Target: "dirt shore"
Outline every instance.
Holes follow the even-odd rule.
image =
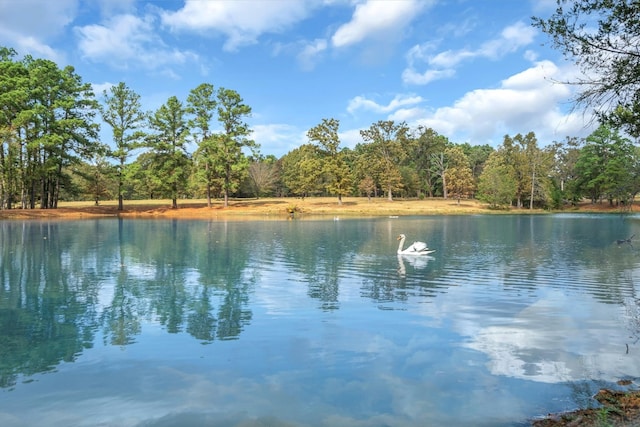
[[[407,200],[399,199],[392,201],[379,198],[369,200],[365,198],[344,198],[340,205],[337,198],[267,198],[263,199],[245,199],[231,200],[227,208],[221,200],[213,201],[210,208],[205,200],[179,200],[177,209],[171,209],[171,200],[124,201],[124,210],[118,211],[116,201],[100,202],[98,206],[91,202],[60,202],[59,207],[55,209],[20,209],[0,210],[0,219],[43,219],[52,218],[65,219],[112,216],[136,218],[194,218],[279,219],[319,215],[353,217],[411,215],[446,215],[490,213],[495,214],[532,213],[543,213],[548,211],[523,209],[495,210],[475,200],[446,200],[439,198],[419,200]],[[562,212],[622,212],[619,208],[610,206],[606,203],[600,204],[583,203],[576,207],[568,207]]]

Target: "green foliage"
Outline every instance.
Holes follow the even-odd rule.
[[[222,187],[221,179],[214,174],[214,157],[215,149],[214,142],[210,137],[211,122],[216,111],[217,105],[215,94],[214,85],[203,83],[191,91],[187,98],[187,112],[192,115],[189,125],[193,131],[193,135],[198,147],[194,154],[194,167],[190,183],[192,188],[198,193],[204,192],[206,195],[208,206],[211,206],[212,195],[220,191]]]
[[[155,182],[155,186],[169,192],[173,208],[177,208],[177,199],[181,191],[185,189],[188,175],[188,163],[186,155],[186,141],[189,131],[188,123],[186,117],[186,110],[176,96],[172,96],[150,117],[149,123],[153,132],[148,136],[149,146],[157,156],[156,161],[151,164],[152,168],[147,172],[155,175],[151,178]]]
[[[321,192],[323,184],[322,179],[322,164],[318,149],[315,145],[309,144],[305,144],[288,153],[282,158],[283,182],[292,194],[303,197],[307,197]]]
[[[24,208],[35,208],[38,199],[42,208],[55,208],[65,186],[70,184],[69,170],[84,159],[89,159],[103,147],[97,141],[98,127],[94,120],[98,105],[89,84],[84,83],[71,66],[61,69],[51,61],[26,57],[21,61],[15,61],[16,52],[12,49],[0,48],[0,152],[0,208],[11,208],[16,201]]]
[[[404,123],[380,120],[361,132],[362,141],[352,150],[341,147],[338,119],[324,119],[306,133],[311,143],[298,147],[277,160],[274,156],[261,157],[247,121],[252,111],[236,91],[204,83],[190,91],[185,105],[174,96],[149,116],[140,111],[140,97],[122,82],[105,91],[101,109],[89,85],[84,83],[71,66],[61,69],[51,61],[29,57],[17,60],[14,50],[0,47],[0,208],[24,207],[55,208],[60,197],[101,199],[117,195],[122,209],[122,198],[149,198],[170,197],[177,208],[177,197],[206,194],[207,198],[224,196],[226,206],[230,194],[273,195],[295,194],[303,197],[319,194],[342,196],[359,193],[371,197],[385,193],[390,201],[395,193],[408,197],[438,196],[473,197],[476,181],[480,196],[494,207],[507,205],[560,207],[566,201],[576,201],[583,197],[629,206],[640,188],[640,156],[636,147],[617,133],[622,129],[637,135],[638,102],[627,94],[634,82],[623,85],[616,74],[611,82],[621,93],[603,125],[585,143],[571,137],[541,149],[533,132],[506,137],[498,148],[453,143],[432,129],[420,126],[412,130]],[[617,22],[629,23],[622,13],[626,7],[619,1],[602,3],[591,0],[561,8],[554,18],[606,9],[601,33],[581,39],[600,42],[620,29],[611,27]],[[110,148],[98,141],[97,111],[114,135]],[[573,23],[557,21],[546,30],[583,30]],[[192,153],[187,151],[191,140],[198,146]],[[609,58],[614,64],[620,57],[620,51]],[[622,30],[633,35],[634,26]],[[128,162],[139,149],[138,158]]]
[[[449,142],[446,137],[438,134],[434,129],[418,126],[411,136],[408,141],[407,148],[411,164],[416,170],[421,181],[421,190],[426,191],[429,197],[433,197],[438,190],[436,188],[438,184],[438,170],[435,161],[437,161],[437,154],[442,153]]]
[[[402,176],[400,170],[400,166],[406,158],[408,154],[405,148],[407,144],[409,129],[405,123],[396,124],[394,121],[379,121],[371,125],[369,129],[360,131],[363,140],[369,144],[370,149],[366,151],[366,157],[360,167],[366,167],[368,163],[374,171],[372,175],[377,182],[386,190],[388,200],[393,200],[393,192],[403,189]]]
[[[351,187],[352,183],[350,167],[346,160],[344,152],[339,151],[340,141],[338,134],[339,128],[339,120],[333,119],[323,119],[322,123],[310,129],[307,133],[309,140],[318,143],[318,151],[321,163],[321,168],[324,175],[324,184],[327,191],[331,194],[337,194],[339,204],[342,204],[342,196],[347,195],[351,192]]]
[[[486,163],[483,171],[479,178],[478,187],[478,198],[483,201],[489,203],[490,207],[495,208],[509,207],[516,194],[517,188],[517,181],[515,177],[515,173],[512,166],[507,163],[507,159],[503,152],[498,151],[491,154]]]
[[[446,176],[447,190],[449,194],[457,199],[459,205],[461,197],[469,197],[475,187],[472,171],[470,167],[468,158],[465,154],[461,147],[450,147],[445,150],[445,155],[449,160],[449,165],[445,172]]]
[[[602,125],[587,138],[585,145],[581,151],[576,162],[576,171],[579,177],[576,183],[575,191],[588,197],[594,202],[603,197],[608,199],[611,204],[615,201],[626,204],[634,198],[640,188],[639,177],[640,173],[638,151],[629,140],[620,136],[617,130],[605,125]]]
[[[218,120],[224,129],[215,139],[216,148],[213,152],[213,158],[216,173],[222,178],[222,190],[224,194],[224,205],[228,207],[228,199],[230,194],[238,190],[240,184],[246,176],[249,165],[248,157],[243,150],[248,148],[254,155],[259,146],[252,140],[248,138],[251,133],[249,126],[244,120],[251,115],[251,108],[245,104],[241,96],[235,91],[228,89],[220,88],[217,93],[217,104]]]
[[[101,109],[103,120],[111,127],[115,148],[109,151],[108,156],[118,161],[118,171],[117,175],[118,183],[117,195],[119,204],[118,209],[123,211],[123,189],[125,185],[123,171],[128,158],[133,150],[142,145],[145,135],[141,129],[145,124],[146,117],[141,109],[140,96],[128,87],[124,82],[120,83],[103,92],[104,104]]]

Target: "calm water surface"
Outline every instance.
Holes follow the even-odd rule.
[[[362,219],[231,222],[110,219],[50,222],[0,221],[0,426],[400,426],[524,426],[534,417],[590,404],[590,396],[601,387],[613,387],[619,378],[640,378],[640,217],[582,215],[415,217]],[[426,258],[397,257],[397,234],[403,233],[411,240],[426,240],[437,252]],[[614,241],[638,234],[638,248]]]

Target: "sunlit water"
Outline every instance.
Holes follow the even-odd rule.
[[[504,426],[525,425],[537,416],[592,404],[590,398],[601,386],[614,387],[618,379],[640,377],[640,314],[639,301],[640,219],[630,216],[545,215],[535,216],[502,215],[235,222],[100,219],[52,222],[0,221],[0,426],[26,426]],[[426,258],[397,257],[397,234],[425,241],[438,252]],[[638,233],[638,247],[615,242]]]

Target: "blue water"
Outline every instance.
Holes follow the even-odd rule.
[[[499,215],[491,216],[441,216],[326,220],[256,221],[160,220],[0,221],[0,426],[511,426],[526,425],[535,417],[594,404],[590,397],[601,387],[615,387],[616,380],[640,378],[640,269],[640,217],[612,215]],[[411,240],[424,240],[437,252],[427,257],[396,256],[397,236],[403,232]],[[615,243],[637,233],[639,246]]]

